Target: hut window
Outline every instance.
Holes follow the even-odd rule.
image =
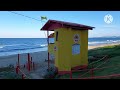
[[[56,41],[58,41],[58,30],[56,33]]]
[[[80,54],[80,44],[73,44],[72,47],[72,55]]]

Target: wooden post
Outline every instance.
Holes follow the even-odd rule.
[[[18,53],[18,67],[20,67],[19,57],[20,57]]]
[[[18,68],[20,67],[16,66],[16,74],[18,74],[19,70],[18,72]]]
[[[31,69],[33,68],[32,61],[32,56],[31,58],[31,63],[30,61]]]
[[[30,54],[28,52],[28,71],[30,71]]]
[[[25,77],[23,73],[22,75],[22,79],[25,79]]]
[[[70,79],[72,79],[72,71],[70,71]]]
[[[47,42],[49,46],[49,31],[47,31]],[[50,68],[49,63],[49,51],[48,54],[48,72]]]

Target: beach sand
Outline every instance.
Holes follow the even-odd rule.
[[[40,51],[42,52],[38,52],[30,53],[30,55],[32,58],[32,60],[35,64],[35,70],[33,70],[29,72],[28,69],[24,68],[23,70],[23,65],[27,63],[28,59],[28,54],[26,53],[20,54],[20,59],[19,59],[21,67],[22,65],[21,69],[24,73],[25,74],[26,74],[32,77],[32,79],[43,79],[43,77],[45,74],[48,67],[47,65],[49,64],[44,60],[47,60],[47,51]],[[5,56],[1,56],[0,59],[0,68],[7,67],[10,65],[14,65],[12,66],[16,67],[16,64],[18,60],[18,55],[17,54],[15,55]],[[50,60],[53,60],[54,58],[51,54],[50,56]],[[53,66],[53,63],[52,64]]]
[[[97,48],[106,46],[119,45],[120,45],[120,43],[114,43],[110,44],[104,44],[93,46],[88,46],[88,50]]]
[[[15,55],[5,56],[1,56],[0,59],[0,67],[4,67],[10,65],[11,64],[15,66],[18,59],[18,55],[17,54]],[[33,61],[36,62],[40,62],[45,60],[46,58],[47,60],[47,51],[44,51],[40,52],[30,53],[30,57],[31,56]],[[19,59],[20,63],[21,64],[25,64],[28,60],[28,58],[27,53],[23,53],[25,54],[20,54],[20,61]]]
[[[45,75],[48,63],[46,61],[45,63],[45,58],[47,61],[47,51],[42,51],[40,52],[30,53],[31,58],[32,56],[32,61],[38,64],[39,64],[36,69],[36,70],[31,73],[30,74],[33,80],[34,79],[43,79],[44,74]],[[16,63],[18,59],[18,56],[16,55],[12,55],[8,56],[1,56],[0,59],[0,67],[5,67],[11,65],[9,64],[16,66]],[[28,59],[28,57],[26,53],[22,54],[20,54],[20,65],[22,65],[26,64],[26,63]],[[112,44],[105,44],[94,46],[88,46],[88,49],[94,49],[95,48],[107,46],[116,45],[120,44],[120,43],[114,43]],[[55,58],[53,56],[49,56],[51,57],[49,58],[53,60]]]

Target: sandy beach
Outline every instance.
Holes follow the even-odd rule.
[[[93,46],[88,46],[88,50],[97,48],[106,46],[119,45],[120,43],[113,43],[111,44],[104,44]]]
[[[18,55],[17,54],[15,55],[5,56],[1,56],[0,59],[0,67],[2,67],[7,66],[11,64],[15,66],[18,59]],[[40,62],[45,60],[46,58],[47,60],[47,51],[44,51],[40,52],[30,53],[30,57],[31,56],[33,61],[36,62]],[[28,59],[27,53],[23,53],[25,54],[20,54],[20,63],[21,65],[26,63]]]
[[[30,71],[30,74],[26,68],[24,70],[23,65],[27,63],[28,59],[28,54],[27,53],[21,54],[20,53],[20,58],[19,62],[20,60],[21,69],[24,73],[25,74],[27,75],[28,73],[32,78],[33,79],[43,79],[43,77],[45,74],[48,67],[47,68],[48,63],[44,60],[47,60],[47,51],[40,51],[42,52],[38,52],[30,53],[30,55],[32,58],[32,60],[35,64],[35,70]],[[18,55],[17,54],[15,55],[5,56],[1,56],[0,59],[0,67],[3,68],[1,67],[6,67],[10,65],[14,65],[15,68],[16,66],[16,64],[18,60]],[[50,60],[54,58],[54,56],[53,58],[50,54]]]
[[[45,74],[47,67],[47,62],[44,61],[47,60],[47,51],[42,51],[40,52],[30,53],[31,58],[32,56],[32,61],[40,65],[39,66],[38,68],[37,68],[35,72],[31,73],[31,76],[33,76],[33,79],[43,79],[43,77]],[[12,65],[16,66],[16,64],[18,59],[18,55],[11,55],[9,56],[1,56],[0,59],[0,67],[6,67],[10,65]],[[26,64],[26,63],[28,59],[27,53],[23,53],[25,54],[20,54],[20,65],[22,65]],[[88,46],[88,50],[96,48],[101,47],[107,46],[116,45],[120,44],[120,43],[114,43],[112,44],[105,44],[94,46]],[[55,57],[50,56],[50,59],[53,59]]]

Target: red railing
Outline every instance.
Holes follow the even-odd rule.
[[[22,75],[21,74],[22,79],[29,78],[27,79],[31,79],[26,75],[25,74],[22,70],[21,70],[19,66],[16,66],[16,72],[17,74],[21,73]]]
[[[31,70],[35,70],[35,64],[32,60],[32,56],[31,58],[29,52],[28,54],[28,59],[26,65],[24,63],[23,67],[26,68],[30,73]],[[18,62],[16,64],[16,73],[19,74],[19,71],[22,75],[22,78],[23,80],[26,76],[20,68],[21,68],[20,61],[20,54],[18,54]]]
[[[120,77],[120,74],[114,74],[110,75],[100,76],[89,77],[81,78],[76,78],[79,79],[101,79],[113,77]]]
[[[120,64],[113,66],[109,66],[107,67],[97,68],[104,64],[108,61],[108,57],[107,60],[106,60],[101,64],[99,65],[95,68],[93,68],[93,65],[91,69],[77,70],[73,70],[70,72],[75,72],[88,71],[83,74],[79,76],[77,77],[79,78],[69,78],[72,79],[100,79],[105,78],[116,77],[120,77],[120,74],[114,74],[101,76],[95,76],[94,71],[96,70],[100,70],[108,68],[112,68],[118,66],[120,66]],[[87,74],[88,73],[90,73],[91,77],[81,77]]]

